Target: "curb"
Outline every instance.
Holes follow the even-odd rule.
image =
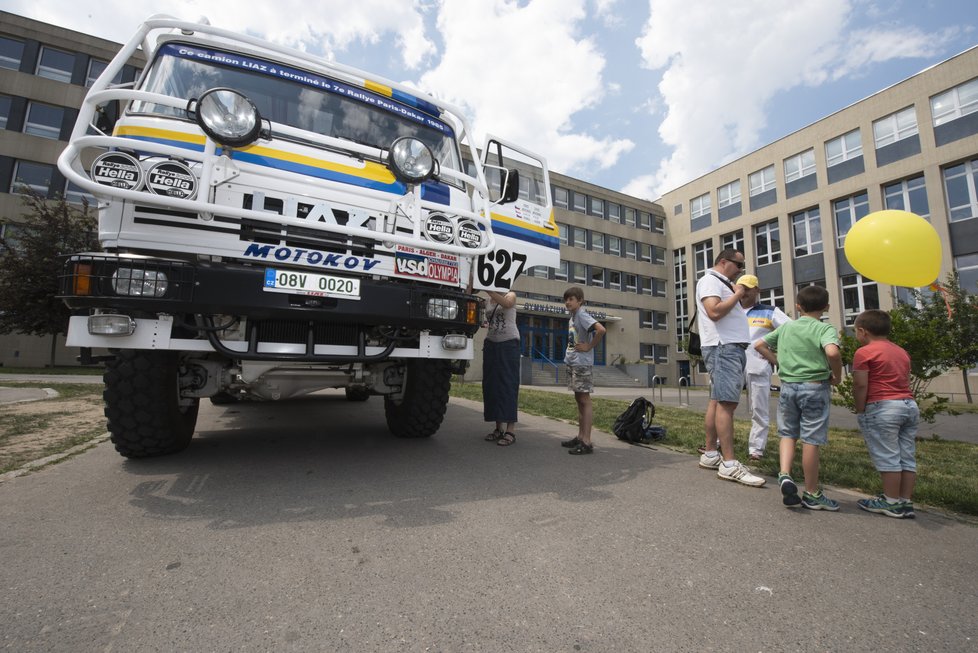
[[[0,483],[25,475],[45,466],[55,463],[96,446],[109,439],[109,434],[106,433],[84,443],[77,445],[59,453],[26,463],[20,468],[1,474],[0,475]]]

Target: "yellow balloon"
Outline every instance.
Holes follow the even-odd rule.
[[[920,287],[929,285],[939,277],[941,263],[941,244],[938,234],[931,224],[924,219],[910,212],[899,210],[884,210],[872,213],[857,221],[846,235],[844,250],[847,259],[854,269],[865,277],[884,284],[908,287]]]

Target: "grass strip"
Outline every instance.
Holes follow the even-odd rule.
[[[966,515],[978,516],[978,445],[935,438],[917,441],[918,478],[914,498],[915,502]],[[874,495],[882,491],[879,475],[870,461],[863,438],[857,430],[830,428],[828,443],[820,452],[820,478],[822,483]],[[654,422],[667,427],[666,441],[656,444],[680,452],[693,453],[704,444],[703,413],[695,410],[657,405]],[[520,388],[519,409],[525,413],[577,423],[577,411],[573,395]],[[594,427],[610,434],[615,418],[629,405],[627,401],[592,396],[594,411]],[[481,385],[477,383],[452,383],[451,396],[482,402]],[[746,420],[735,420],[734,437],[736,451],[746,451],[750,422]],[[751,468],[764,475],[777,476],[778,470],[777,455],[768,455],[763,460],[750,463]],[[795,478],[802,478],[800,447],[792,473]],[[777,433],[772,431],[770,444],[777,445]]]

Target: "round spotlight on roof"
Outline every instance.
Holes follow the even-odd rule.
[[[257,108],[251,100],[235,90],[224,88],[215,88],[207,91],[197,100],[196,119],[201,128],[210,138],[224,146],[233,147],[241,147],[252,143],[257,139],[261,131],[261,117]]]
[[[389,151],[389,165],[396,178],[402,182],[410,184],[417,184],[432,176],[435,172],[435,160],[430,148],[417,138],[409,137],[402,137],[395,140],[392,144]]]

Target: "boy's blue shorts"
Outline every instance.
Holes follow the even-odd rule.
[[[858,421],[871,459],[878,472],[889,472],[916,471],[915,453],[915,439],[919,422],[919,408],[912,399],[900,399],[879,401],[867,404],[865,412],[858,415]]]
[[[801,439],[803,443],[822,447],[827,441],[831,401],[831,387],[828,381],[817,381],[815,382],[782,382],[778,407],[778,432],[781,438]]]

